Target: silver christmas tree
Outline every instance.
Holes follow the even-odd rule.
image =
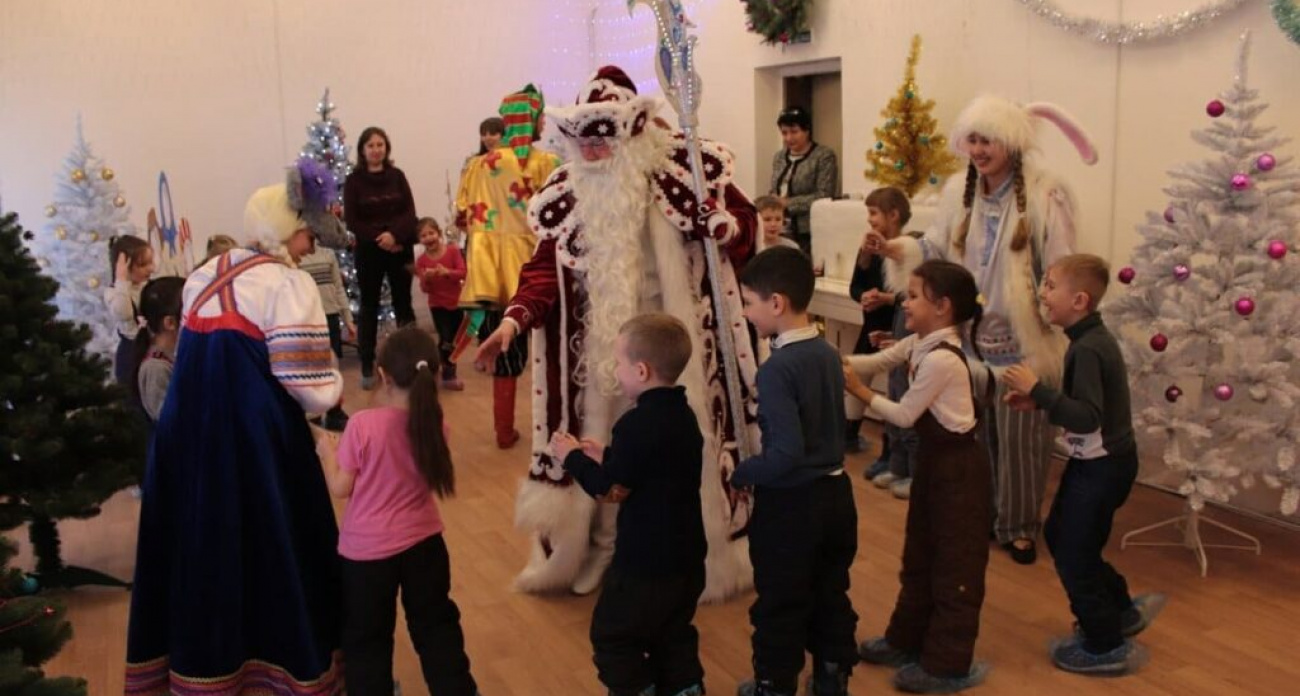
[[[117,344],[116,326],[106,307],[104,293],[113,279],[109,255],[109,243],[114,237],[135,234],[135,229],[128,217],[129,210],[113,171],[91,149],[84,139],[79,118],[75,146],[63,162],[53,201],[44,211],[48,221],[43,230],[32,239],[29,245],[44,273],[58,282],[59,288],[55,300],[60,318],[86,324],[92,329],[92,337],[86,349],[111,360]]]
[[[1295,402],[1300,399],[1300,269],[1295,262],[1300,176],[1290,167],[1291,159],[1274,153],[1289,140],[1272,135],[1274,128],[1255,123],[1267,107],[1247,84],[1248,33],[1242,37],[1233,86],[1205,106],[1209,123],[1192,137],[1213,152],[1209,158],[1171,169],[1167,209],[1148,213],[1131,266],[1119,270],[1119,280],[1127,285],[1106,308],[1114,325],[1121,327],[1123,348],[1130,373],[1136,430],[1144,452],[1162,454],[1164,465],[1179,474],[1178,491],[1187,497],[1190,519],[1182,520],[1185,528],[1194,532],[1197,515],[1207,501],[1225,502],[1260,480],[1282,491],[1280,508],[1284,514],[1295,514],[1300,494],[1300,480],[1293,468],[1300,429]]]
[[[331,169],[339,183],[337,204],[342,204],[344,182],[353,168],[346,142],[346,135],[338,120],[331,115],[335,107],[330,98],[329,90],[327,87],[316,108],[319,119],[307,127],[308,141],[299,154],[322,163]],[[350,248],[335,250],[353,316],[360,316],[360,293],[354,255]],[[395,319],[386,279],[383,286],[379,313],[381,322],[386,323]]]

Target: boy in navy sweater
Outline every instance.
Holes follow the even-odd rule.
[[[854,638],[857,618],[848,595],[849,571],[857,549],[856,516],[850,480],[844,473],[844,381],[839,354],[811,324],[806,310],[813,294],[814,274],[810,259],[798,250],[782,247],[765,250],[747,264],[740,278],[745,315],[762,337],[775,337],[773,353],[757,372],[758,418],[762,433],[762,453],[742,461],[733,473],[732,485],[754,487],[755,508],[749,527],[750,551],[757,597],[751,611],[754,681],[741,684],[741,696],[794,696],[806,649],[815,660],[810,691],[816,696],[844,696],[856,653]]]
[[[691,622],[705,584],[705,540],[700,497],[703,438],[684,387],[673,386],[691,358],[692,343],[684,323],[666,314],[646,314],[632,318],[621,327],[615,346],[615,375],[623,393],[635,405],[615,423],[608,449],[591,440],[580,441],[560,430],[550,441],[555,456],[587,493],[605,502],[623,501],[618,513],[614,556],[594,611],[590,634],[600,679],[612,696],[698,696],[703,694],[703,669],[698,656],[698,634]]]
[[[1062,670],[1090,674],[1128,673],[1141,664],[1144,651],[1129,638],[1145,629],[1166,602],[1163,594],[1155,593],[1130,598],[1125,578],[1102,558],[1116,510],[1127,500],[1138,470],[1127,375],[1121,349],[1096,310],[1108,286],[1109,270],[1104,259],[1086,253],[1062,257],[1047,270],[1040,296],[1050,323],[1063,327],[1071,342],[1065,356],[1063,386],[1059,391],[1039,381],[1036,375],[1023,364],[1009,367],[1003,378],[1010,390],[1007,399],[1016,408],[1046,410],[1053,425],[1062,427],[1071,454],[1045,525],[1045,537],[1078,624],[1074,636],[1057,641],[1052,650],[1053,663]]]

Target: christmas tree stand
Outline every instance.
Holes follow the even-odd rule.
[[[1204,516],[1188,502],[1184,513],[1176,517],[1128,532],[1122,537],[1120,547],[1124,549],[1133,546],[1151,546],[1164,547],[1179,546],[1193,550],[1199,565],[1201,577],[1206,577],[1208,568],[1208,557],[1205,549],[1213,548],[1247,550],[1253,550],[1257,556],[1262,553],[1262,544],[1257,538],[1233,527]],[[1249,544],[1207,544],[1201,539],[1200,526],[1202,522],[1249,542]],[[1182,533],[1182,541],[1133,541],[1134,538],[1166,527],[1173,527]]]

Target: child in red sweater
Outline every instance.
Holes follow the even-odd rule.
[[[447,243],[438,224],[433,218],[426,217],[419,220],[417,227],[420,242],[424,247],[424,253],[416,260],[416,276],[420,282],[421,289],[426,293],[432,318],[438,337],[442,365],[441,374],[442,388],[453,391],[464,390],[464,384],[457,376],[456,365],[451,360],[455,337],[463,318],[463,313],[459,306],[461,288],[466,275],[466,265],[459,249]]]

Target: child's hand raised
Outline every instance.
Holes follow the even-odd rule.
[[[552,453],[558,460],[562,461],[567,458],[568,454],[574,450],[580,447],[579,441],[570,434],[565,432],[557,431],[552,436],[550,442],[550,446]]]
[[[1038,376],[1029,368],[1022,363],[1011,366],[1004,372],[1002,380],[1011,391],[1018,395],[1028,396],[1038,382]]]
[[[127,254],[123,253],[119,253],[115,263],[114,280],[115,284],[128,282],[129,278],[129,259]]]

